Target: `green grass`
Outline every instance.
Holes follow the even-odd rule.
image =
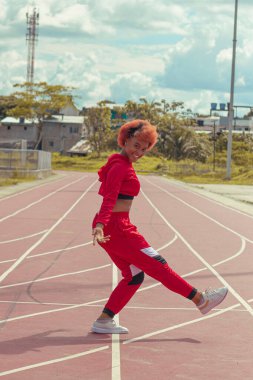
[[[53,170],[64,170],[77,171],[94,172],[96,171],[106,162],[107,158],[112,152],[106,152],[108,153],[103,153],[99,158],[95,156],[97,155],[91,154],[85,157],[77,157],[63,156],[58,153],[53,153],[52,156],[52,166]]]
[[[166,161],[162,164],[158,166],[158,172],[168,177],[169,178],[173,178],[185,182],[189,183],[206,184],[226,184],[249,185],[253,185],[253,168],[244,167],[235,165],[233,165],[231,169],[232,177],[229,181],[226,178],[226,165],[217,165],[214,172],[212,163],[206,163],[204,164],[189,160],[177,162],[173,161]]]
[[[36,180],[34,179],[38,179],[34,176],[25,177],[21,177],[17,175],[13,176],[15,177],[9,178],[0,178],[0,187],[9,186],[17,185],[19,183],[26,182],[30,182]]]
[[[253,185],[253,167],[249,167],[233,165],[232,168],[232,180],[226,180],[226,167],[223,159],[218,160],[215,171],[213,171],[213,162],[202,163],[191,160],[185,160],[178,162],[155,156],[150,155],[146,155],[134,164],[134,167],[137,173],[142,174],[157,174],[189,183],[206,184],[228,184],[249,185]],[[107,157],[114,152],[107,152],[102,154],[100,158],[98,158],[93,154],[86,157],[70,157],[62,156],[57,153],[53,153],[52,165],[54,170],[63,170],[95,172],[107,161]]]
[[[216,169],[214,172],[212,162],[202,163],[191,160],[185,160],[178,162],[166,159],[162,157],[154,156],[148,154],[134,164],[135,169],[138,174],[155,174],[164,176],[181,181],[189,183],[204,184],[226,184],[249,185],[253,185],[253,166],[248,165],[244,166],[236,165],[232,166],[232,180],[226,180],[226,161],[224,157],[217,158]],[[105,152],[98,158],[95,154],[91,154],[85,157],[74,157],[64,156],[57,153],[52,153],[52,170],[58,170],[76,171],[87,172],[97,172],[102,165],[106,163],[108,156],[114,152]],[[0,186],[8,186],[15,185],[21,182],[25,182],[32,181],[38,178],[32,177],[19,177],[17,173],[11,178],[0,178]]]

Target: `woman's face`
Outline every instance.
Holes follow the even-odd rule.
[[[127,139],[123,150],[125,154],[126,154],[131,162],[135,162],[143,156],[146,152],[149,146],[149,143],[147,142],[142,141],[136,137],[134,136]]]

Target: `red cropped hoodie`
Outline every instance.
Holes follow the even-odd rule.
[[[118,198],[118,194],[122,194],[130,196],[137,196],[140,190],[140,183],[137,177],[133,167],[127,156],[126,156],[117,153],[110,156],[107,162],[98,172],[99,177],[99,181],[102,182],[98,193],[103,196],[103,200],[98,214],[96,218],[96,223],[101,223],[105,226],[109,221],[111,216],[112,210]]]

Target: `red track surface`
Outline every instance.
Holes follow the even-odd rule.
[[[230,293],[220,307],[203,317],[190,301],[170,292],[147,276],[139,292],[119,316],[120,323],[128,327],[131,332],[126,336],[97,335],[90,333],[90,327],[117,281],[118,273],[100,247],[91,245],[91,221],[99,206],[100,199],[97,195],[98,184],[96,174],[68,173],[65,177],[0,200],[0,222],[1,226],[0,245],[0,335],[0,376],[13,380],[20,379],[102,380],[173,379],[253,379],[252,343],[253,333],[252,321],[253,287],[252,279],[253,217],[215,202],[159,177],[142,177],[142,193],[134,202],[131,218],[153,247],[159,250],[171,266],[197,288],[204,289],[209,286],[227,285]]]

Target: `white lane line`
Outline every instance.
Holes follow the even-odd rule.
[[[137,290],[137,292],[140,292],[148,290],[162,285],[161,283],[157,282],[153,284],[145,287],[143,287]],[[208,268],[205,267],[201,268],[183,275],[181,276],[184,278],[189,277],[200,272],[207,270],[207,269]],[[44,303],[44,302],[40,304],[42,305],[46,305],[46,304],[50,305],[67,306],[75,306],[78,304],[70,304],[50,303]],[[161,247],[156,250],[159,251],[160,251],[164,249],[168,246],[174,241],[175,241],[176,235],[175,235],[174,239],[167,243]],[[39,303],[35,303],[30,301],[25,303],[31,303],[35,304],[40,305]],[[213,264],[213,266],[221,264],[223,262],[218,262],[220,263]],[[7,301],[0,301],[1,302],[9,302]],[[98,302],[100,301],[95,301],[95,303]],[[10,303],[13,301],[9,301]],[[98,305],[99,307],[102,305]],[[234,256],[230,257],[233,258]],[[7,286],[4,287],[8,287],[8,284]],[[110,265],[112,264],[107,264]]]
[[[159,330],[134,338],[124,341],[123,344],[127,344],[142,340],[154,336],[183,327],[209,319],[225,313],[241,305],[237,304],[221,310],[213,313],[209,315],[205,316],[195,319],[185,322],[175,325],[169,327],[164,329]]]
[[[0,244],[4,244],[11,243],[17,241],[19,241],[31,238],[32,237],[40,235],[46,232],[47,230],[47,229],[40,232],[25,236],[13,239],[12,240],[0,241]]]
[[[58,275],[47,277],[40,278],[40,279],[22,282],[20,282],[13,284],[4,285],[0,286],[0,289],[9,288],[16,286],[20,286],[43,281],[51,280],[57,278],[74,275],[92,271],[94,270],[106,268],[110,266],[111,266],[111,264],[107,264],[105,265],[88,269],[84,269],[80,271],[63,273]],[[45,254],[60,252],[66,250],[71,249],[82,246],[87,245],[92,243],[92,241],[90,242],[79,245],[75,247],[71,247],[61,250],[51,251],[53,252],[48,252]],[[174,242],[177,238],[177,236],[175,236],[172,240],[165,244],[161,247],[157,249],[157,253],[158,252],[166,248]],[[27,257],[27,259],[28,259],[32,257],[36,257],[42,255],[46,255],[44,254],[46,253]]]
[[[99,303],[104,302],[108,300],[108,298],[103,298],[105,299],[94,300],[96,301],[91,301],[81,304],[77,304],[61,308],[48,310],[46,311],[29,314],[19,316],[2,320],[0,320],[0,324],[4,324],[7,322],[15,322],[13,321],[24,319],[31,318],[39,316],[58,312],[65,311],[78,308],[85,307],[92,305],[98,306],[101,307]],[[240,304],[236,304],[238,305],[233,305],[233,309],[241,305]],[[247,301],[250,303],[253,302],[253,299],[251,299]]]
[[[242,241],[242,245],[240,250],[234,255],[226,259],[211,265],[214,267],[218,266],[235,258],[239,256],[244,250],[245,246],[243,243],[245,243],[245,241]],[[209,268],[204,267],[199,269],[198,269],[188,273],[181,275],[181,277],[186,278],[198,273],[203,272],[201,271],[205,271]],[[143,287],[137,290],[137,292],[140,292],[148,290],[158,286],[159,286],[163,285],[159,282],[157,282],[153,284],[146,287]]]
[[[235,254],[234,255],[227,258],[212,265],[214,267],[218,266],[229,261],[234,259],[241,255],[244,251],[246,247],[246,243],[244,239],[241,239],[241,247],[239,251]]]
[[[0,219],[0,222],[2,222],[14,216],[15,216],[24,211],[39,203],[55,194],[68,187],[71,186],[71,185],[81,181],[82,180],[88,176],[84,176],[80,178],[79,179],[67,184],[60,188],[50,193],[36,201],[35,201],[24,207],[18,210],[13,213],[6,216]]]
[[[28,304],[36,306],[74,306],[78,304],[57,303],[44,302],[26,301],[22,301],[4,300],[0,300],[0,305],[1,303],[14,304],[12,303],[19,304]]]
[[[69,247],[56,250],[33,255],[28,256],[27,259],[37,258],[38,257],[53,254],[65,251],[68,251],[83,247],[89,245],[90,245],[94,242],[92,241],[88,241],[88,242],[74,246]],[[157,251],[163,250],[175,242],[176,239],[177,241],[177,236],[174,236],[174,238],[163,246],[157,249]],[[14,259],[7,260],[3,261],[0,261],[0,264],[17,261],[16,260],[16,258]],[[44,232],[48,230],[43,231]]]
[[[177,200],[206,218],[210,220],[226,230],[233,233],[234,234],[242,239],[243,239],[251,243],[253,243],[253,240],[248,239],[248,238],[241,234],[224,225],[224,224],[211,217],[185,201],[166,190],[161,187],[160,186],[153,183],[146,179],[145,178],[146,181],[155,187],[169,195],[171,197]]]
[[[92,241],[88,241],[88,242],[74,246],[69,247],[56,250],[52,251],[45,252],[38,254],[28,256],[26,259],[30,259],[35,258],[42,256],[48,255],[56,253],[60,253],[60,252],[72,250],[89,245],[90,245],[94,242]],[[1,264],[9,262],[13,262],[17,260],[17,258],[8,260],[2,261],[0,261],[0,265]],[[44,232],[48,230],[43,231]]]
[[[50,234],[70,213],[77,205],[88,192],[97,182],[97,180],[95,180],[87,189],[74,203],[63,215],[62,217],[58,219],[56,223],[52,225],[50,229],[33,245],[22,255],[21,255],[19,259],[17,259],[13,265],[0,276],[0,282],[1,282],[19,265],[29,254],[47,238]]]
[[[230,206],[223,202],[213,198],[213,196],[222,196],[225,202],[228,199],[234,201],[242,203],[244,201],[237,201],[233,198],[225,195],[221,193],[209,191],[208,189],[206,190],[200,187],[202,185],[200,185],[196,187],[194,185],[188,184],[179,183],[175,184],[176,183],[169,182],[170,186],[177,190],[182,189],[187,192],[191,194],[193,193],[198,197],[207,200],[211,203],[213,203],[229,210],[237,213],[247,217],[253,220],[253,216],[250,214],[232,206]],[[162,177],[163,181],[166,178]],[[209,195],[205,194],[208,192]],[[168,183],[167,178],[166,181]]]
[[[148,202],[158,214],[164,221],[178,236],[186,246],[194,255],[196,257],[218,278],[223,285],[225,285],[238,301],[247,309],[249,313],[253,316],[253,310],[249,304],[241,297],[223,277],[202,257],[188,242],[168,221],[165,217],[159,210],[152,202],[145,193],[141,190],[142,193],[145,198]]]
[[[155,282],[154,284],[144,287],[141,288],[136,291],[139,292],[140,292],[148,290],[162,285],[160,282]],[[189,274],[181,275],[179,275],[183,278],[185,278],[197,273],[201,272],[206,270],[208,268],[202,268],[197,270],[187,273]]]
[[[153,284],[139,289],[138,288],[137,292],[140,292],[148,290],[162,285],[161,283],[157,282]],[[207,270],[207,268],[205,267],[185,274],[181,276],[184,278],[189,277],[197,273]],[[50,303],[46,303],[42,302],[41,305],[48,305],[66,306],[72,306],[77,307],[80,305],[76,304],[70,304]],[[101,300],[97,301],[95,301],[91,303],[87,304],[82,304],[79,306],[92,306],[92,304],[97,304],[95,303],[101,302]],[[30,315],[25,316],[15,317],[13,320],[29,317],[32,316]],[[157,251],[161,250],[168,246],[170,242],[157,249]],[[38,316],[42,313],[36,313],[31,315],[34,316]],[[65,310],[63,309],[56,309],[55,312]],[[5,321],[0,321],[0,323],[7,322],[7,320],[4,320]],[[101,307],[101,305],[95,305],[93,306],[97,306]],[[105,301],[108,299],[103,299],[102,301]],[[252,302],[252,299],[247,302]],[[37,303],[33,303],[39,305],[40,305],[40,304]],[[14,301],[8,301],[11,303]],[[54,312],[54,310],[51,311]],[[47,314],[47,313],[48,312],[44,313]],[[6,301],[1,301],[4,302]],[[34,302],[29,302],[32,303]]]
[[[66,248],[56,250],[43,253],[34,255],[29,255],[31,256],[26,257],[26,259],[30,259],[35,258],[46,255],[57,253],[65,251],[71,250],[89,245],[90,245],[94,242],[93,241],[89,241],[89,242],[74,246]],[[161,247],[157,249],[157,253],[158,252],[166,248],[172,244],[174,243],[174,242],[177,238],[177,236],[173,236],[175,237],[170,241]],[[16,286],[30,283],[36,281],[28,281],[30,282],[25,282],[16,284],[12,284],[4,286],[2,287]],[[13,259],[9,260],[1,261],[0,264],[11,262],[14,262],[18,259]],[[76,274],[80,272],[74,272],[71,274]],[[54,278],[52,277],[48,277],[47,279]],[[65,274],[63,274],[59,276],[63,276]],[[1,289],[1,285],[0,287]]]
[[[125,306],[124,309],[137,309],[149,311],[149,310],[160,311],[164,310],[165,311],[189,311],[198,312],[198,309],[194,308],[186,307],[148,307],[130,306]],[[92,308],[100,308],[104,306],[101,304],[94,304],[92,305],[88,305],[85,307]],[[247,310],[243,308],[244,309],[240,309],[236,308],[237,309],[232,309],[231,312],[236,312],[247,313]],[[220,311],[225,309],[214,308],[213,311]]]
[[[121,378],[120,356],[120,343],[119,334],[113,334],[112,345],[112,380],[120,380]],[[113,273],[112,290],[114,290],[118,283],[118,270],[115,264],[113,264]],[[114,318],[115,322],[119,325],[119,314],[116,314]]]
[[[233,259],[239,257],[237,256],[241,255],[245,248],[245,242],[246,241],[242,240],[242,244],[240,249],[236,254],[229,257],[223,260],[211,265],[214,267],[218,266]],[[208,268],[204,267],[193,271],[186,274],[181,275],[181,277],[186,278],[198,273],[203,272],[201,271],[206,271],[207,269]],[[149,286],[138,289],[137,292],[145,291],[152,288],[163,285],[159,282],[154,283],[156,284],[149,285]]]
[[[39,316],[53,313],[58,312],[65,311],[78,308],[84,307],[91,304],[107,301],[108,299],[109,298],[105,298],[103,299],[87,302],[82,304],[78,304],[71,306],[55,309],[53,309],[41,312],[23,315],[15,317],[2,320],[0,320],[0,324],[3,324],[11,322],[18,320],[35,317],[35,316]]]
[[[66,308],[51,310],[44,312],[40,312],[29,315],[24,315],[12,318],[12,319],[1,320],[0,323],[4,323],[10,321],[14,321],[16,320],[29,318],[35,316],[39,316],[42,314],[49,314],[47,313],[62,311],[74,308],[82,307],[86,307],[101,308],[105,306],[99,302],[108,300],[106,299],[101,300],[97,300],[93,301],[83,304],[73,304],[59,303],[41,302],[41,303],[30,301],[15,301],[15,304],[31,304],[34,306],[66,306]],[[163,307],[129,306],[126,305],[124,309],[135,309],[150,310],[181,311],[189,311],[200,312],[194,307]],[[240,306],[240,304],[233,305],[234,309],[230,311],[247,313],[247,309],[241,309],[235,308]],[[14,300],[2,300],[0,303],[12,304]],[[220,311],[225,309],[214,308],[213,311]],[[247,300],[250,304],[253,300],[253,299]]]
[[[40,367],[58,363],[61,362],[71,360],[78,358],[105,350],[109,348],[109,346],[101,346],[101,347],[94,349],[67,356],[46,361],[37,363],[30,365],[2,372],[0,372],[0,377],[4,376],[9,375],[20,372],[29,370]]]
[[[191,307],[186,308],[178,307],[167,307],[169,308],[161,307],[150,307],[126,306],[126,309],[132,309],[151,310],[156,310],[175,311],[188,311],[199,312],[197,308],[195,307],[189,308]],[[238,309],[234,304],[233,307],[230,311],[237,312],[247,313],[247,310],[245,309]],[[223,309],[218,308],[214,308],[213,311],[224,311],[224,307]],[[87,307],[94,307],[98,305],[96,305],[87,305]],[[241,304],[237,304],[239,308],[240,305]]]
[[[0,198],[0,202],[23,194],[29,192],[33,190],[36,190],[47,185],[52,183],[56,183],[65,179],[66,177],[66,175],[63,176],[65,177],[58,179],[56,178],[55,180],[49,181],[43,184],[36,186],[36,185],[29,188],[23,191],[17,192],[8,196]]]
[[[196,307],[160,307],[132,306],[128,306],[126,305],[124,309],[134,309],[147,310],[151,310],[178,311],[191,311],[198,312],[198,308],[197,310]],[[29,304],[35,306],[78,306],[78,304],[55,303],[45,302],[37,303],[39,302],[29,301],[15,301],[15,304]],[[86,307],[101,308],[105,305],[102,304],[89,304],[82,307]],[[14,300],[0,300],[0,305],[1,303],[12,304]],[[232,311],[237,312],[241,312],[245,313],[248,311],[244,309],[240,309],[236,308],[238,309],[232,309]],[[218,311],[223,310],[225,309],[214,308],[216,309],[211,309],[214,311]]]
[[[58,253],[66,251],[72,250],[83,247],[89,245],[90,245],[94,242],[92,240],[75,246],[73,246],[69,247],[55,250],[53,251],[44,252],[39,254],[29,256],[28,259],[35,258],[42,256]]]
[[[107,267],[111,266],[111,264],[107,264],[105,265],[91,268],[79,271],[73,272],[69,272],[53,276],[40,278],[38,279],[24,282],[11,284],[2,286],[0,286],[0,290],[1,289],[20,286],[33,283],[46,281],[58,278],[80,274],[92,271],[103,269]]]
[[[228,209],[232,211],[247,217],[251,219],[253,219],[253,217],[252,215],[233,207],[234,206],[229,206],[221,201],[216,200],[206,195],[207,194],[203,194],[200,192],[206,192],[205,190],[197,187],[195,188],[194,186],[189,189],[184,187],[185,188],[183,189],[188,191],[188,193],[192,193],[192,192],[200,198],[207,200],[211,201],[210,202]],[[214,192],[210,192],[208,189],[207,191],[209,192],[210,196],[220,196],[220,195],[226,199],[226,195],[221,194]],[[244,202],[242,201],[237,201],[237,200],[233,198],[228,196],[229,200],[235,201],[238,202]]]
[[[171,245],[177,240],[178,236],[175,234],[174,238],[170,241],[161,247],[156,250],[158,252],[163,250],[169,246]]]
[[[28,281],[19,283],[10,284],[2,286],[0,286],[0,289],[5,288],[20,286],[32,283],[39,282],[65,276],[79,274],[93,270],[102,269],[100,268],[105,268],[111,265],[112,264],[108,264],[106,265],[89,269],[81,270],[83,271],[70,272],[62,274],[49,277],[42,278],[35,280]],[[65,249],[62,249],[40,254],[35,255],[27,257],[26,259],[28,259],[48,254],[60,252],[66,250],[82,247],[82,246],[92,244],[92,241],[74,247],[70,247]],[[161,247],[157,249],[157,253],[158,252],[166,248],[174,242],[177,238],[177,236],[176,235],[173,239]],[[11,260],[0,262],[0,264],[12,261],[15,261],[16,259],[15,260]]]

